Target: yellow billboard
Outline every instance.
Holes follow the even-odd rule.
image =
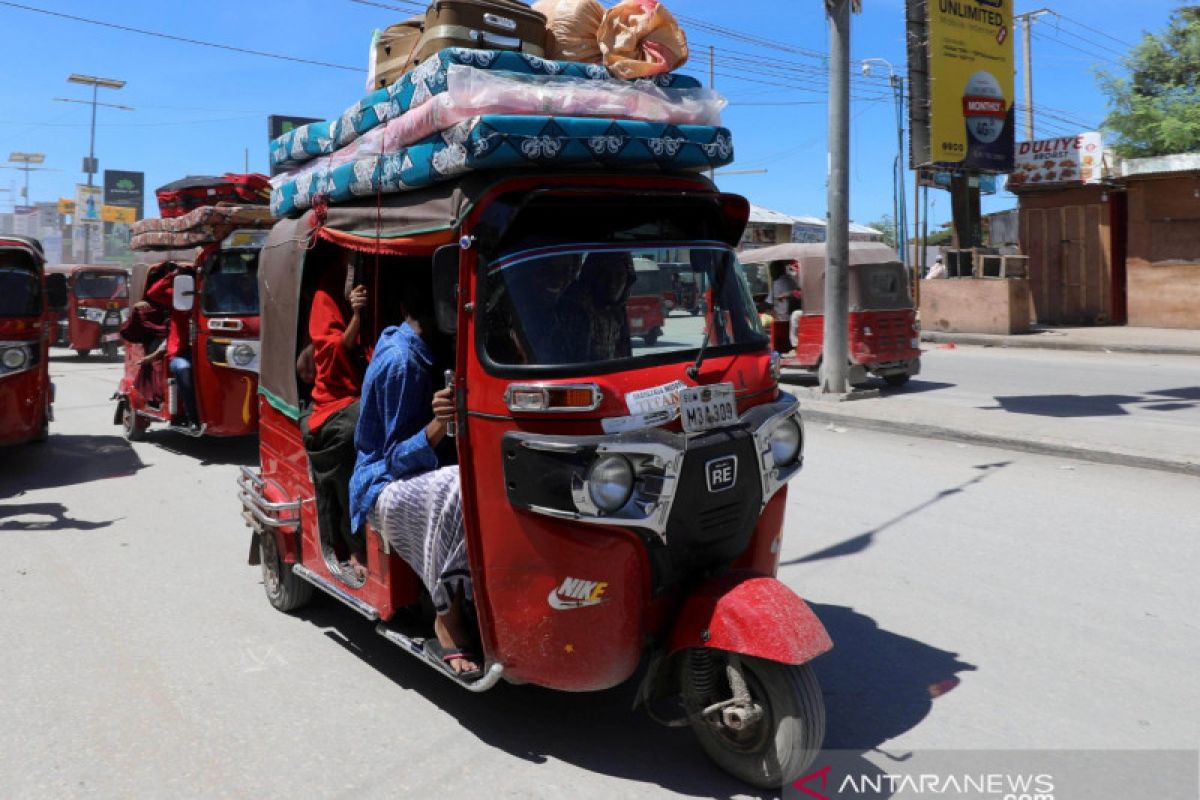
[[[1012,25],[1012,0],[927,0],[929,44],[930,136],[930,159],[933,163],[963,170],[986,172],[1011,172],[1014,160],[1014,83]]]
[[[136,216],[137,212],[137,208],[111,205],[104,204],[101,210],[101,217],[104,222],[123,223],[129,225],[134,224],[137,220]]]
[[[74,214],[75,206],[75,200],[68,198],[60,198],[57,202],[57,213],[61,215],[70,215]]]

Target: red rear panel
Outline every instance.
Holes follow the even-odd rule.
[[[903,361],[918,358],[920,354],[919,348],[913,346],[917,336],[915,311],[911,309],[898,310],[852,312],[849,316],[849,341],[851,357],[854,362],[868,366],[884,362]]]

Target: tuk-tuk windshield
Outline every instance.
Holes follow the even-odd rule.
[[[10,264],[0,264],[0,317],[18,317],[33,316],[41,313],[41,301],[38,274],[32,269]]]
[[[680,358],[691,358],[709,336],[709,354],[720,354],[723,348],[766,345],[766,338],[733,251],[723,244],[711,242],[672,242],[668,244],[641,243],[626,245],[586,243],[537,248],[504,255],[488,265],[485,292],[484,347],[490,360],[501,365],[540,366],[569,365],[598,367],[625,359],[679,354]],[[701,276],[708,295],[708,315],[669,315],[657,297],[651,306],[631,292],[643,272],[658,276],[660,272],[645,265],[687,259],[692,272]]]
[[[257,276],[259,249],[254,249],[222,250],[209,261],[204,278],[202,309],[206,315],[259,315]]]
[[[128,282],[127,277],[124,273],[101,272],[81,272],[76,275],[74,283],[74,291],[77,299],[92,299],[115,300],[128,298]]]

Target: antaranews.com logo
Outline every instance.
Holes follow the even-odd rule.
[[[1095,800],[1100,797],[1123,800],[1194,800],[1200,796],[1200,751],[1081,751],[1050,750],[1044,751],[957,751],[875,752],[825,751],[818,757],[812,770],[783,789],[784,800],[855,800],[936,798],[940,800]]]

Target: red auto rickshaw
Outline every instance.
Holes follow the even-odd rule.
[[[53,417],[52,407],[54,390],[48,372],[48,335],[45,314],[44,256],[40,242],[33,238],[0,234],[0,445],[18,444],[29,441],[45,441],[48,436],[48,426]]]
[[[280,611],[299,609],[318,588],[376,624],[376,631],[414,658],[475,693],[507,680],[565,691],[598,691],[629,680],[646,654],[650,663],[638,701],[661,722],[668,697],[682,700],[669,724],[691,725],[706,752],[724,769],[756,786],[777,788],[801,775],[821,747],[825,723],[822,696],[809,662],[833,645],[806,602],[776,579],[788,483],[802,465],[803,430],[796,399],[778,387],[778,367],[731,248],[739,240],[750,210],[745,198],[721,193],[702,176],[486,174],[358,205],[339,205],[277,223],[263,252],[258,283],[263,304],[259,469],[243,468],[238,483],[244,521],[252,528],[251,563],[260,563],[267,598]],[[365,533],[369,576],[360,587],[343,578],[332,533],[320,530],[300,423],[307,392],[297,379],[296,357],[307,342],[307,291],[326,266],[349,258],[372,299],[364,323],[365,341],[400,319],[393,298],[426,285],[433,294],[446,367],[452,370],[458,409],[453,443],[460,469],[464,525],[484,664],[483,676],[472,682],[452,674],[428,646],[430,615],[420,613],[423,585],[410,568],[369,524]],[[628,265],[644,253],[683,253],[708,288],[702,326],[689,316],[666,319],[663,346],[652,351],[631,346],[628,293],[598,307],[588,303],[601,264]],[[544,288],[575,281],[552,302]],[[591,325],[582,338],[566,334],[570,323]]]
[[[118,356],[121,343],[119,329],[128,317],[129,294],[128,289],[129,272],[123,267],[98,265],[58,265],[47,268],[46,278],[52,338],[52,345],[74,349],[79,357],[86,358],[93,349],[100,349],[106,357]]]
[[[190,314],[192,335],[190,354],[200,428],[196,430],[179,424],[183,405],[163,358],[143,368],[138,362],[148,349],[142,344],[126,343],[125,370],[116,397],[118,404],[114,421],[122,426],[127,439],[137,440],[151,424],[163,424],[177,432],[195,436],[204,435],[226,437],[249,435],[258,430],[259,309],[257,275],[259,253],[268,231],[249,229],[234,231],[220,243],[204,247],[195,256],[195,263],[167,261],[134,265],[130,292],[133,303],[144,299],[147,288],[166,275],[174,274],[172,300],[176,310]]]
[[[856,386],[866,382],[868,373],[876,375],[892,386],[901,386],[920,371],[919,329],[906,270],[893,249],[877,242],[851,242],[848,274],[850,383]],[[825,243],[799,243],[779,245],[741,252],[741,260],[760,292],[756,297],[764,311],[774,312],[772,336],[776,350],[786,354],[781,365],[815,372],[819,370],[824,340]],[[800,296],[792,299],[772,297],[773,282],[782,273],[790,277]],[[786,316],[773,309],[775,299],[791,304]]]
[[[654,346],[662,334],[667,311],[664,297],[665,285],[664,275],[657,263],[651,259],[634,255],[633,260],[636,277],[627,305],[628,319],[632,336],[641,337],[647,347]]]

